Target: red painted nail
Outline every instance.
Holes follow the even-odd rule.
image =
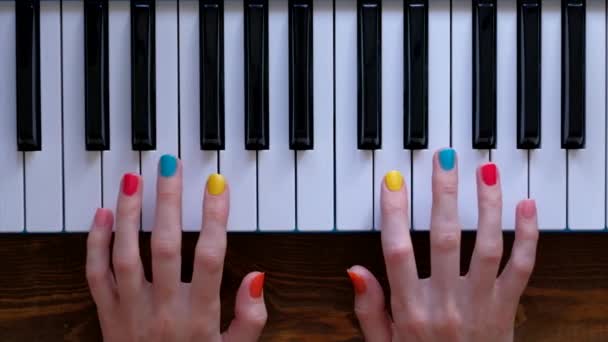
[[[536,205],[534,200],[529,199],[524,201],[523,200],[521,207],[521,214],[526,218],[533,218],[536,214]]]
[[[262,295],[265,277],[265,273],[258,273],[253,279],[250,284],[249,291],[251,297],[254,298],[260,298]]]
[[[497,182],[497,169],[496,165],[492,163],[489,163],[482,166],[481,170],[481,174],[482,180],[486,185],[491,186],[495,185]]]
[[[350,278],[353,285],[354,290],[356,294],[363,294],[366,290],[366,285],[364,280],[361,276],[356,273],[352,271],[348,270],[347,272]]]
[[[128,196],[131,196],[136,193],[138,189],[139,177],[134,174],[128,173],[123,176],[122,187],[122,193]]]

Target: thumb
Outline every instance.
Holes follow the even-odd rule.
[[[391,321],[385,308],[385,303],[383,290],[376,278],[365,268],[361,266],[352,266],[347,272],[353,284],[355,295],[355,312],[358,319],[366,341],[371,342],[387,342],[391,341]]]
[[[237,293],[235,308],[235,317],[227,330],[223,335],[223,342],[254,342],[258,340],[265,325],[267,318],[267,313],[263,295],[264,273],[257,272],[253,272],[245,276]]]

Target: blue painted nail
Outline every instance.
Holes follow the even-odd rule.
[[[444,149],[439,152],[439,161],[441,168],[445,171],[449,171],[453,169],[454,168],[455,160],[455,151],[450,148],[446,148],[448,149]]]
[[[166,177],[170,177],[174,175],[177,169],[177,160],[174,156],[170,155],[163,155],[160,159],[160,172],[161,176]]]

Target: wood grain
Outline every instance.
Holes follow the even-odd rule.
[[[369,268],[387,285],[378,234],[310,235],[243,235],[230,235],[222,292],[222,327],[226,327],[233,314],[234,295],[243,276],[249,271],[259,270],[267,273],[265,292],[270,321],[264,331],[262,341],[362,341],[353,309],[352,289],[345,272],[350,265],[360,264]],[[1,235],[0,243],[0,341],[98,341],[100,333],[94,304],[89,295],[84,273],[86,235]],[[608,341],[608,234],[543,234],[540,241],[536,270],[520,305],[516,325],[516,341]],[[414,242],[420,275],[429,275],[428,234],[414,234]],[[183,279],[189,280],[192,269],[192,256],[197,234],[184,234],[183,257]],[[474,241],[474,234],[464,234],[462,269],[466,269]],[[141,235],[142,255],[149,275],[149,235]],[[507,234],[505,245],[508,256],[513,237]]]

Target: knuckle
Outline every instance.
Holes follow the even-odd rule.
[[[398,245],[390,246],[386,247],[385,256],[386,260],[389,265],[401,264],[406,262],[413,258],[414,254],[413,246],[410,244],[396,244]]]
[[[399,320],[394,322],[398,329],[406,335],[409,335],[419,337],[423,336],[429,325],[428,317],[424,311],[419,309],[411,309],[405,310],[405,315]]]
[[[536,226],[525,226],[516,231],[516,238],[517,238],[523,241],[536,243],[538,241],[539,237],[539,232]]]
[[[104,280],[106,276],[106,272],[100,269],[91,267],[87,267],[86,270],[86,278],[89,285],[94,286],[101,284]]]
[[[122,274],[129,274],[135,271],[138,267],[139,262],[139,258],[134,256],[121,256],[123,257],[118,257],[114,260],[113,264],[115,272]]]
[[[198,267],[209,273],[218,273],[222,271],[223,267],[224,257],[224,253],[220,250],[215,248],[209,247],[202,247],[196,249],[195,256],[195,261]]]
[[[255,305],[257,306],[250,307],[246,309],[241,312],[243,318],[247,323],[256,328],[261,328],[265,326],[267,319],[267,314],[266,310],[262,307]]]
[[[117,207],[117,216],[123,219],[135,219],[139,220],[140,211],[139,208],[139,202],[136,200],[124,200],[119,202],[119,204]]]
[[[480,206],[482,210],[490,210],[494,211],[502,209],[502,197],[499,191],[489,191],[482,194],[480,200],[479,206]]]
[[[181,247],[179,241],[175,241],[167,239],[155,238],[157,239],[152,239],[151,244],[152,253],[156,256],[160,258],[169,259],[173,259],[181,257]]]
[[[437,330],[441,335],[446,337],[455,338],[459,333],[462,329],[463,325],[463,321],[462,316],[455,310],[447,309],[440,318],[435,320],[434,325]]]
[[[223,222],[226,220],[228,213],[228,208],[224,201],[213,200],[205,202],[204,211],[204,215],[206,220],[211,220],[215,222]]]
[[[152,327],[154,335],[160,338],[158,339],[162,341],[168,340],[172,340],[176,334],[175,318],[174,320],[175,315],[167,310],[161,309],[155,314],[154,322]]]
[[[456,196],[458,192],[458,183],[456,180],[450,179],[445,179],[447,180],[440,181],[437,188],[439,192],[440,193],[446,195],[452,196]]]
[[[436,249],[441,252],[449,252],[459,248],[461,234],[460,231],[451,231],[449,232],[443,232],[435,234],[431,240],[432,248]]]
[[[484,263],[489,263],[493,264],[501,262],[503,251],[503,246],[501,241],[484,241],[479,243],[476,248],[477,248],[477,255],[480,261]]]
[[[513,269],[517,277],[524,279],[529,277],[533,270],[534,266],[534,262],[535,262],[533,257],[525,256],[517,256],[512,259]]]
[[[181,203],[181,195],[179,192],[173,191],[159,191],[157,194],[157,201],[160,205],[167,206],[174,208],[179,208],[179,207]]]
[[[383,214],[388,216],[406,213],[407,206],[405,199],[397,196],[390,196],[392,197],[382,202],[381,210]]]

